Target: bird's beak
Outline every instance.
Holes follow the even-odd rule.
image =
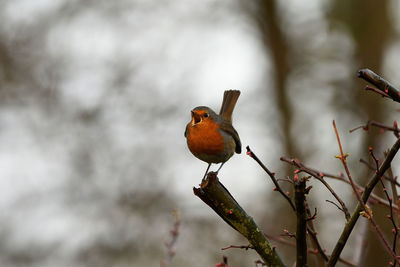
[[[201,121],[201,119],[200,115],[195,112],[192,110],[191,112],[193,123],[193,125],[195,125]]]

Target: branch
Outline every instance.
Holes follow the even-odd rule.
[[[275,186],[277,191],[282,194],[282,195],[289,203],[293,210],[295,210],[295,206],[292,201],[288,196],[282,189],[279,184],[276,178],[275,177],[275,173],[271,172],[252,151],[248,145],[246,148],[247,152],[246,153],[257,162],[270,177],[273,182]]]
[[[344,247],[359,217],[361,212],[363,211],[363,207],[360,202],[359,202],[356,208],[347,224],[346,224],[338,241],[326,266],[331,266],[331,267],[335,266]],[[368,199],[371,194],[373,189],[387,170],[388,170],[393,159],[400,148],[400,139],[397,140],[390,150],[385,159],[381,165],[379,169],[368,183],[361,197],[364,203],[368,201]]]
[[[397,89],[387,81],[372,71],[368,69],[362,69],[358,71],[358,77],[359,77],[367,81],[378,88],[381,92],[387,95],[394,101],[399,102],[400,104],[400,93],[398,89]]]
[[[296,239],[296,266],[300,267],[307,266],[307,246],[306,237],[307,225],[306,200],[305,196],[306,192],[306,179],[302,178],[295,182],[295,201],[297,222]]]
[[[202,182],[199,188],[193,188],[194,194],[213,209],[223,220],[240,233],[249,241],[250,246],[254,248],[263,260],[269,266],[285,266],[274,248],[259,229],[259,228],[252,218],[246,213],[229,192],[219,181],[215,172],[210,172]]]

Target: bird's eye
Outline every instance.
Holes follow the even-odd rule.
[[[204,115],[202,115],[206,118],[210,116],[209,115],[208,113],[204,113]]]

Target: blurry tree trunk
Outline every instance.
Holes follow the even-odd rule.
[[[291,136],[292,112],[288,96],[287,80],[289,76],[291,66],[289,61],[290,49],[289,45],[286,39],[284,31],[282,30],[276,1],[272,0],[257,0],[256,14],[254,16],[255,21],[261,35],[262,40],[265,49],[271,56],[272,65],[274,70],[274,76],[275,83],[274,90],[275,102],[280,113],[281,131],[282,131],[284,152],[288,157],[300,157],[297,153],[295,145]],[[271,85],[266,85],[265,90],[271,90]],[[286,173],[288,175],[291,169],[289,166]]]
[[[291,67],[290,60],[290,48],[284,32],[281,27],[280,16],[278,8],[278,1],[272,0],[258,0],[250,3],[243,1],[244,5],[248,6],[249,15],[260,35],[260,39],[267,54],[271,56],[271,63],[273,70],[273,78],[275,83],[271,86],[270,84],[265,84],[265,90],[269,91],[268,97],[275,97],[274,102],[278,110],[279,116],[281,139],[283,150],[283,154],[290,157],[301,157],[296,149],[295,143],[291,135],[291,127],[293,118],[288,91],[287,82],[290,72]],[[266,214],[267,218],[264,218],[263,222],[270,230],[275,231],[271,234],[278,235],[283,229],[276,228],[279,224],[289,229],[295,229],[295,224],[296,218],[293,213],[288,207],[286,202],[275,202],[275,209],[280,211],[280,215],[274,218],[275,224],[271,226],[269,214]],[[291,175],[292,168],[288,165],[283,173],[280,173],[281,176]],[[289,258],[294,255],[293,251],[282,251]],[[271,193],[266,201],[273,201],[277,196]],[[287,184],[281,185],[285,188]]]
[[[390,3],[388,0],[377,1],[371,0],[356,0],[352,1],[342,0],[337,1],[332,1],[328,17],[333,22],[345,26],[354,42],[354,51],[355,61],[358,69],[364,68],[368,68],[381,75],[382,61],[385,51],[386,46],[390,40],[393,29],[388,8]],[[351,84],[352,88],[348,89],[354,91],[354,98],[349,102],[361,111],[359,116],[360,121],[373,120],[385,122],[382,102],[377,99],[376,95],[364,91],[365,82],[358,81],[354,84]],[[378,266],[383,263],[381,257],[376,257],[378,251],[382,251],[382,255],[387,255],[383,250],[381,243],[376,238],[373,232],[367,231],[369,236],[366,238],[368,246],[364,253],[363,262],[359,262],[360,266]],[[370,146],[375,148],[379,148],[378,137],[378,131],[371,131],[359,137],[364,139],[360,148],[366,150]],[[375,217],[379,225],[385,226],[387,220],[384,214],[381,210]],[[365,179],[358,182],[365,184],[369,174],[367,169],[361,167],[360,178]],[[389,228],[387,226],[385,231],[390,240],[392,236]],[[354,121],[355,125],[360,122]]]

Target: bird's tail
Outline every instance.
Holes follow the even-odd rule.
[[[223,100],[219,114],[221,116],[231,122],[232,122],[232,113],[236,104],[237,101],[240,95],[240,91],[238,90],[225,90]]]

